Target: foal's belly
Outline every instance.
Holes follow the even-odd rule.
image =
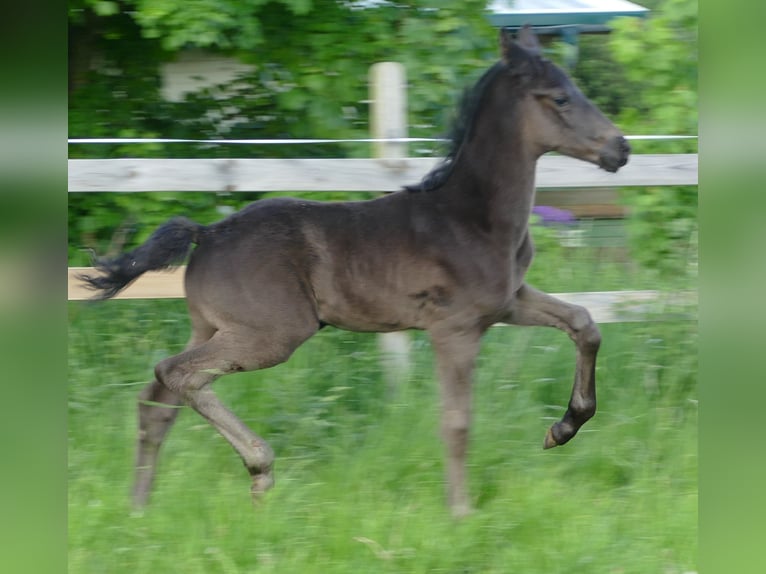
[[[404,289],[396,289],[382,285],[366,290],[333,289],[325,293],[315,291],[318,318],[324,323],[354,331],[383,332],[416,329],[426,330],[435,324],[444,322],[469,325],[490,324],[498,320],[509,306],[518,287],[510,281],[499,281],[493,284],[470,282],[435,282],[418,285],[409,285]]]
[[[355,291],[339,290],[324,297],[317,293],[317,313],[320,321],[338,327],[354,331],[377,332],[385,332],[409,329],[425,329],[438,314],[438,306],[431,301],[429,295],[420,291],[409,295],[383,289],[366,291]]]

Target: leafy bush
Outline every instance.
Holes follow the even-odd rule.
[[[693,135],[697,132],[697,2],[693,0],[666,0],[659,3],[648,19],[625,18],[616,21],[610,44],[614,57],[623,67],[627,80],[635,89],[630,106],[620,111],[619,122],[623,130],[632,134]],[[629,225],[634,258],[664,278],[687,277],[696,271],[697,249],[697,195],[695,187],[666,187],[637,190],[622,189],[621,197],[630,210]],[[677,140],[670,142],[634,142],[634,150],[646,153],[691,153],[696,151],[696,140]]]

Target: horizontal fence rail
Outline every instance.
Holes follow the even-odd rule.
[[[400,138],[371,138],[337,139],[316,138],[306,139],[277,139],[273,138],[263,139],[194,139],[172,138],[68,138],[68,144],[145,144],[160,143],[164,144],[183,143],[194,143],[208,145],[307,145],[349,143],[413,143],[446,142],[450,140],[443,138],[417,137],[402,137]],[[641,141],[683,140],[698,139],[697,135],[626,135],[625,139],[633,141]]]
[[[158,191],[253,192],[389,192],[417,182],[442,159],[438,158],[391,158],[387,159],[69,159],[69,192],[149,192]],[[614,175],[595,166],[565,156],[545,155],[537,163],[536,187],[541,190],[589,188],[591,194],[598,193],[597,189],[633,186],[697,185],[698,154],[634,154],[627,165]],[[695,319],[697,292],[689,291],[672,294],[646,290],[555,294],[558,298],[588,308],[597,323],[610,323],[659,319]],[[119,299],[184,298],[183,278],[185,266],[166,271],[146,273],[114,298]],[[69,268],[68,300],[85,300],[94,296],[76,277],[81,274],[96,274],[95,269],[88,267]]]
[[[565,301],[587,307],[596,323],[609,323],[643,321],[654,319],[693,319],[696,314],[696,293],[687,291],[676,293],[667,293],[650,290],[642,291],[625,291],[570,293],[558,293],[553,295]],[[167,271],[147,272],[115,297],[115,299],[164,299],[184,297],[183,279],[185,271],[185,265]],[[94,292],[85,288],[77,278],[81,274],[99,274],[93,267],[69,267],[68,300],[84,300],[92,297]]]
[[[280,192],[303,191],[389,192],[398,190],[404,185],[416,183],[439,162],[439,158],[408,158],[404,159],[69,159],[69,192],[205,191],[212,192]],[[538,162],[536,184],[538,189],[682,185],[697,185],[698,154],[640,154],[631,156],[628,164],[615,174],[606,172],[593,165],[564,156],[545,155]]]

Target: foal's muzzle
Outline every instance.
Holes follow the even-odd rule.
[[[631,148],[626,138],[620,135],[609,141],[602,149],[599,156],[599,163],[600,167],[609,172],[615,172],[627,163]]]

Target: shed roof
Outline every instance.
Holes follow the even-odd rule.
[[[646,16],[650,12],[647,8],[626,0],[490,0],[487,9],[487,16],[491,24],[498,27],[520,27],[527,23],[539,30],[546,27],[577,27],[579,32],[602,32],[610,30],[606,24],[617,16]]]

